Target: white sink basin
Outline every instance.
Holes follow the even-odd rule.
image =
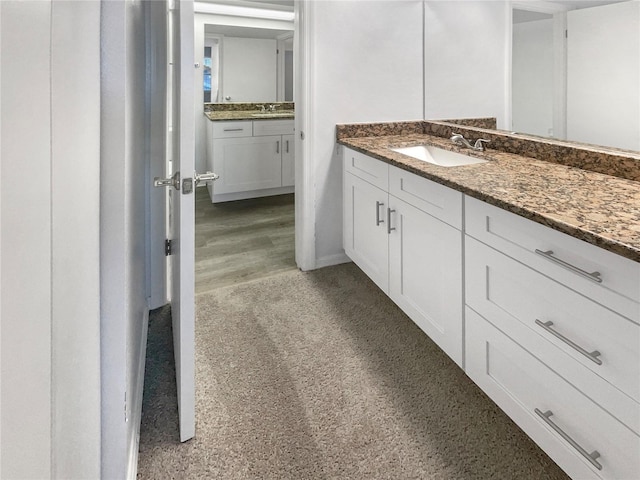
[[[445,167],[451,167],[482,163],[486,163],[487,160],[482,159],[465,155],[455,152],[428,145],[418,145],[416,146],[397,148],[391,148],[392,151],[403,154],[422,161]]]

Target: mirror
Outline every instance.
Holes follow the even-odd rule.
[[[640,147],[640,3],[636,1],[569,1],[547,2],[542,6],[531,3],[514,3],[512,29],[512,130],[517,132],[638,151]]]
[[[290,30],[224,25],[204,24],[204,35],[203,86],[204,94],[204,102],[222,103],[227,102],[274,102],[293,101],[293,24]]]

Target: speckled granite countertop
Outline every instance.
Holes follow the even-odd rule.
[[[225,121],[272,120],[295,119],[294,111],[277,111],[276,116],[264,115],[260,115],[260,112],[256,110],[250,110],[248,111],[205,111],[204,113],[207,118],[212,121]]]
[[[447,138],[421,133],[403,132],[403,135],[388,135],[353,138],[339,136],[338,143],[449,187],[486,202],[640,263],[640,182],[583,169],[491,149],[481,152],[459,148]],[[491,160],[487,163],[455,167],[441,167],[394,152],[389,149],[425,143],[446,149]]]
[[[293,119],[295,115],[294,106],[293,102],[228,102],[224,103],[204,103],[204,113],[207,118],[212,121],[235,121]],[[271,107],[277,109],[273,112],[265,112],[262,115],[260,110]]]

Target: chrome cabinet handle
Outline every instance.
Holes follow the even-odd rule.
[[[602,365],[604,363],[598,357],[602,354],[597,350],[589,352],[574,342],[557,331],[551,328],[553,322],[551,321],[543,322],[536,318],[535,323],[559,339],[563,342],[571,347],[598,365]]]
[[[243,128],[228,128],[230,129],[225,129],[222,131],[227,132],[243,131]]]
[[[569,270],[590,280],[598,283],[602,283],[601,273],[597,271],[595,272],[588,272],[565,261],[553,256],[553,250],[543,251],[535,248],[535,253]]]
[[[391,232],[392,231],[397,229],[394,226],[392,229],[391,224],[391,214],[395,212],[396,212],[396,210],[388,208],[387,209],[387,233],[390,234]]]
[[[378,226],[382,223],[384,223],[384,220],[380,218],[380,207],[385,205],[384,204],[384,203],[376,201],[376,226]]]
[[[289,140],[286,140],[286,153],[289,153]]]
[[[534,411],[539,417],[566,441],[597,469],[602,470],[602,465],[597,460],[600,456],[599,452],[595,449],[593,452],[589,453],[549,418],[553,415],[552,411],[548,410],[544,413],[536,407]]]
[[[280,141],[276,141],[276,153],[279,154],[280,152]]]

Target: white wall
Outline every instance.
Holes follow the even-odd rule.
[[[568,12],[567,79],[567,139],[640,151],[640,2],[633,1]]]
[[[263,39],[230,37],[226,36],[222,42],[222,60],[221,64],[222,80],[222,97],[224,102],[275,102],[277,91],[277,51],[276,39]]]
[[[102,416],[102,478],[124,478],[136,468],[143,374],[148,316],[146,274],[147,249],[146,240],[146,205],[148,153],[145,149],[148,123],[145,93],[146,77],[145,38],[145,5],[139,0],[114,0],[102,3],[101,31],[102,63],[101,103],[101,176],[100,180],[101,282]]]
[[[304,53],[310,63],[309,104],[305,106],[309,120],[306,130],[305,161],[315,177],[315,209],[316,267],[346,260],[342,247],[342,160],[335,143],[335,124],[342,123],[421,119],[423,115],[422,68],[422,1],[332,1],[310,2],[306,5],[310,31],[310,43]]]
[[[96,478],[100,475],[99,222],[99,57],[99,2],[39,2],[0,2],[0,107],[0,279],[1,371],[0,478]]]
[[[510,84],[507,70],[510,42],[509,37],[511,18],[511,2],[501,1],[435,1],[425,0],[425,119],[436,119],[479,117],[497,117],[498,128],[510,128],[510,114],[507,109]]]
[[[528,133],[543,136],[553,136],[554,62],[553,19],[535,21],[513,24],[512,67],[512,127],[513,131]]]

